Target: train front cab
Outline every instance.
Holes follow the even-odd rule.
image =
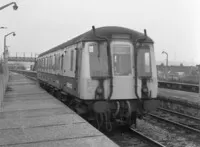
[[[158,105],[156,100],[157,94],[157,79],[156,66],[153,45],[152,43],[142,43],[135,47],[130,40],[124,40],[116,39],[111,41],[110,45],[112,65],[112,95],[109,102],[109,109],[111,109],[115,117],[119,116],[119,119],[126,119],[131,116],[131,112],[136,112],[151,111],[155,109]],[[109,75],[108,63],[107,54],[107,46],[106,42],[87,42],[84,47],[82,59],[82,66],[84,69],[82,68],[81,77],[82,77],[81,82],[82,87],[80,93],[82,99],[88,100],[101,101],[105,101],[108,99],[111,89],[110,85],[111,81]],[[104,103],[98,103],[100,109],[108,109],[106,102]],[[103,112],[107,110],[97,110]]]
[[[153,43],[146,42],[140,43],[134,46],[130,41],[120,40],[115,40],[111,42],[112,61],[113,73],[113,94],[110,100],[124,100],[130,103],[131,109],[130,111],[137,111],[141,113],[152,111],[158,107],[159,103],[157,99],[157,75],[156,68],[155,55],[153,45]]]

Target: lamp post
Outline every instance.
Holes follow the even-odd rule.
[[[7,27],[0,27],[0,29],[7,29]],[[1,54],[1,62],[3,62],[3,59]]]
[[[6,46],[6,37],[12,34],[14,37],[16,35],[15,32],[13,32],[6,34],[4,37],[4,59],[5,63],[7,63],[6,58],[7,53]]]
[[[168,53],[164,51],[163,50],[162,54],[166,54],[167,58],[166,59],[166,65],[168,68]]]
[[[13,2],[9,3],[5,5],[0,7],[0,11],[1,10],[11,5],[13,5],[13,9],[16,10],[18,9],[18,7],[16,3],[17,2]]]
[[[166,66],[165,71],[165,75],[168,79],[168,73],[167,75],[168,67],[168,53],[164,51],[163,50],[162,54],[166,54]]]

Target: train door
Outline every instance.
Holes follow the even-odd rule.
[[[63,55],[63,76],[67,76],[67,68],[69,63],[68,59],[69,61],[68,56],[66,48]]]
[[[66,49],[63,62],[63,87],[64,91],[65,91],[75,96],[78,96],[78,91],[79,71],[80,73],[79,67],[80,63],[79,56],[80,51],[76,48],[75,47],[71,47],[71,48]]]
[[[79,48],[75,48],[75,82],[76,80],[75,85],[76,88],[75,89],[76,93],[80,94],[79,86],[80,78],[81,65],[82,53],[80,49]]]
[[[112,44],[111,42],[112,58],[113,76],[113,93],[112,97],[116,99],[132,99],[134,96],[134,92],[133,85],[134,87],[133,72],[133,57],[132,59],[133,51],[133,47],[131,43],[127,42],[113,42]]]

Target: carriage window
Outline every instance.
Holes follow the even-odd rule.
[[[45,69],[47,69],[48,61],[46,56],[45,61]]]
[[[114,46],[113,47],[113,61],[114,71],[113,71],[115,76],[126,76],[131,74],[132,73],[131,70],[131,57],[130,46],[124,45],[116,45]]]
[[[52,58],[51,57],[53,56],[50,56],[49,59],[49,69],[53,68],[52,67]]]
[[[145,52],[145,72],[150,72],[150,56],[149,52]]]
[[[56,54],[52,55],[52,69],[55,70],[55,55]]]
[[[137,62],[138,76],[141,77],[148,77],[152,75],[151,70],[152,66],[151,68],[151,59],[150,48],[149,46],[144,44],[143,46],[138,49]]]
[[[51,71],[53,68],[53,54],[51,57]]]
[[[44,57],[42,60],[43,64],[42,62],[42,67],[44,70]]]
[[[107,51],[107,44],[105,43],[99,43],[101,44],[93,43],[95,44],[91,44],[88,49],[90,60],[90,75],[92,78],[103,77],[107,77],[108,75],[108,68]]]
[[[75,51],[71,50],[71,63],[70,70],[73,71],[73,64],[74,56],[74,52]]]
[[[48,69],[50,69],[50,55],[48,58]]]
[[[64,59],[64,55],[62,53],[61,58],[61,70],[63,70],[63,65]]]
[[[57,54],[55,56],[55,69],[58,70],[59,70],[60,62],[60,56],[61,55]]]

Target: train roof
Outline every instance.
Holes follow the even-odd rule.
[[[97,36],[100,36],[108,38],[109,40],[112,39],[112,35],[129,35],[132,37],[130,38],[133,42],[137,41],[135,40],[141,37],[144,37],[144,34],[127,28],[114,26],[108,26],[104,27],[96,28],[95,31]],[[71,45],[75,44],[79,42],[94,41],[98,41],[102,40],[95,36],[92,29],[91,30],[80,35],[72,39],[57,46],[40,54],[38,57],[40,57],[46,54],[56,51],[60,49],[62,49],[70,45]],[[151,38],[147,37],[146,40],[146,41],[150,42],[154,42],[153,41]]]

